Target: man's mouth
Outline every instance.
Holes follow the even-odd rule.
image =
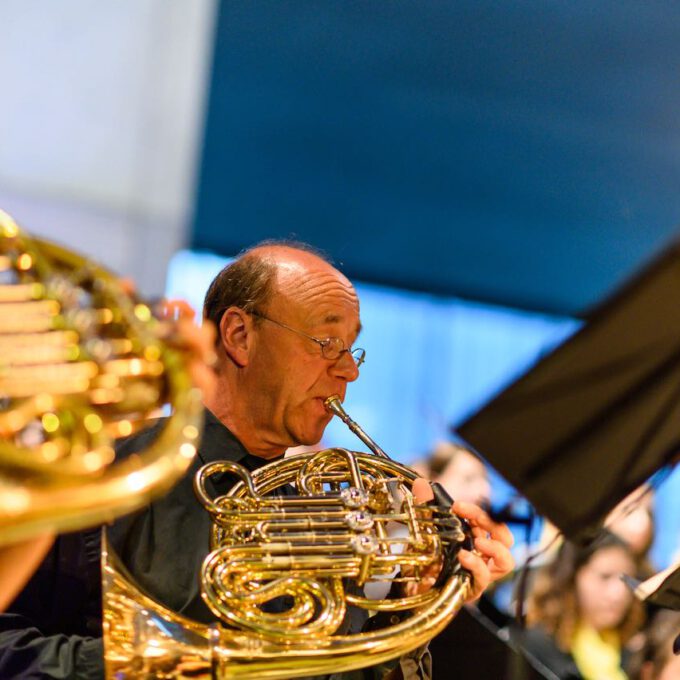
[[[325,406],[325,397],[315,397],[314,400],[315,403],[318,403],[321,409],[322,410],[329,415],[327,410]]]

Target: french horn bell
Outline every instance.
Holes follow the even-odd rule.
[[[96,525],[138,508],[165,491],[184,474],[194,456],[202,424],[200,394],[192,385],[182,354],[168,346],[162,328],[148,305],[136,299],[113,274],[67,249],[23,233],[10,216],[0,210],[0,545],[23,540],[44,532],[63,532]],[[120,462],[115,460],[114,441],[145,426],[148,416],[167,403],[173,414],[155,444],[139,455]]]

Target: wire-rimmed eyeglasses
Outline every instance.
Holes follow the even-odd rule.
[[[321,347],[321,352],[323,357],[329,360],[334,361],[340,358],[346,351],[351,357],[358,369],[364,363],[366,353],[363,348],[346,348],[343,339],[336,337],[329,337],[321,339],[317,338],[297,329],[291,327],[279,321],[272,319],[261,313],[256,311],[251,311],[252,315],[295,333],[316,343]]]

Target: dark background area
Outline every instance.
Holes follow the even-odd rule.
[[[575,314],[597,301],[673,237],[680,217],[680,3],[612,1],[571,3],[407,0],[319,1],[231,0],[221,3],[192,246],[230,254],[262,238],[293,235],[325,248],[351,278],[558,313]]]

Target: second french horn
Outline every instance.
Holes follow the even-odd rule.
[[[200,393],[193,388],[184,357],[165,341],[149,306],[134,298],[112,273],[67,249],[26,235],[7,214],[0,210],[0,545],[28,539],[44,532],[70,531],[102,523],[138,508],[168,489],[185,473],[194,457],[202,423]],[[172,409],[172,416],[151,448],[122,462],[115,459],[114,440],[146,426],[148,416],[167,403]]]

